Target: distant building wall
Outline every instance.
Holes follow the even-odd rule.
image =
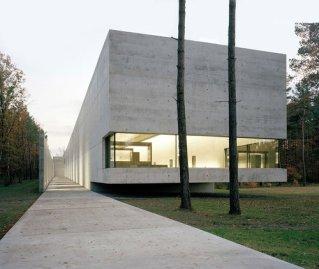
[[[53,160],[48,146],[47,139],[47,135],[46,137],[42,132],[39,136],[39,191],[43,193],[46,189],[48,185],[54,176],[54,165]]]
[[[57,177],[63,177],[65,176],[64,171],[64,158],[62,157],[53,157],[54,167],[54,176]]]

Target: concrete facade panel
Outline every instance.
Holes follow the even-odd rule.
[[[93,178],[98,178],[102,175],[100,171],[103,169],[101,158],[102,156],[102,137],[109,132],[109,114],[110,116],[109,109],[109,63],[108,59],[109,55],[109,39],[107,38],[104,44],[96,67],[86,95],[73,131],[66,151],[64,156],[66,165],[65,172],[65,176],[89,189],[90,187],[90,180]]]
[[[104,176],[102,181],[94,180],[91,182],[111,184],[143,184],[152,183],[156,184],[161,183],[179,183],[179,168],[154,168],[150,169],[146,168],[110,168],[108,169],[104,169]],[[287,177],[286,169],[272,168],[255,169],[251,168],[247,169],[239,169],[239,182],[285,182]],[[190,183],[206,183],[229,182],[229,176],[228,169],[224,168],[194,168],[189,170],[190,178]]]
[[[175,39],[115,31],[111,31],[109,36],[110,40],[110,77],[111,131],[118,132],[129,132],[177,134],[176,116],[176,54],[177,44]],[[243,137],[276,138],[286,138],[286,99],[285,92],[286,60],[285,55],[237,48],[237,87],[239,104],[238,109],[238,136]],[[185,89],[187,126],[188,134],[195,135],[228,136],[227,75],[227,47],[219,45],[190,41],[186,41]]]

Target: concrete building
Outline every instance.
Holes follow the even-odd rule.
[[[176,96],[176,85],[177,41],[171,38],[110,30],[107,36],[80,112],[64,156],[65,160],[65,176],[89,189],[92,182],[110,184],[146,184],[179,183],[178,158]],[[239,178],[241,182],[253,181],[260,182],[286,182],[286,170],[278,167],[278,140],[286,138],[286,56],[281,54],[238,48],[237,53],[238,130]],[[228,115],[227,46],[191,41],[186,41],[186,50],[185,89],[190,177],[191,187],[198,190],[207,190],[214,182],[228,182]]]

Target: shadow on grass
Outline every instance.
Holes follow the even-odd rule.
[[[117,199],[125,199],[132,198],[136,199],[153,198],[179,197],[179,184],[109,184],[102,184],[94,183],[92,189],[93,191]],[[305,191],[300,188],[300,193],[299,191],[286,192],[292,188],[278,187],[273,187],[269,188],[261,187],[262,188],[240,188],[239,192],[241,199],[271,200],[285,199],[291,199],[297,196],[309,195],[309,193],[302,193]],[[215,189],[214,193],[192,193],[191,196],[198,198],[214,198],[218,199],[222,198],[227,199],[229,198],[229,190],[225,189]]]

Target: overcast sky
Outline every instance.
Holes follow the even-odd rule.
[[[50,148],[53,154],[59,154],[62,148],[66,148],[102,46],[109,29],[121,30],[167,36],[177,36],[178,10],[178,0],[53,0],[0,0],[0,51],[10,55],[19,68],[23,70],[26,76],[26,87],[29,95],[28,99],[30,112],[48,134]],[[319,0],[237,0],[237,45],[241,47],[284,53],[290,58],[295,55],[298,47],[298,41],[294,34],[294,22],[318,22]],[[223,44],[227,44],[228,10],[228,0],[187,0],[186,9],[186,38],[194,40]]]

